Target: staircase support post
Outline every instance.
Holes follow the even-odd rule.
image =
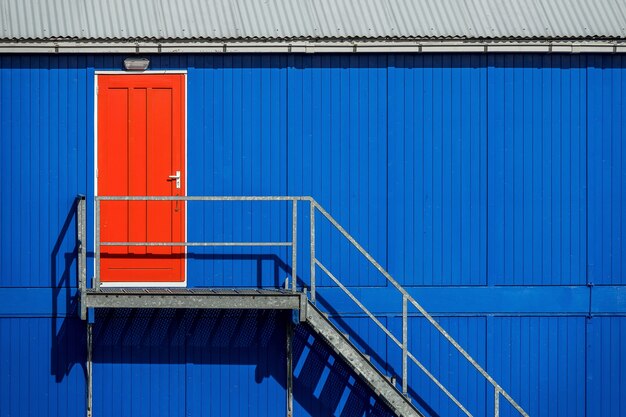
[[[92,417],[93,411],[92,412],[93,400],[93,383],[92,362],[93,364],[92,355],[92,323],[86,323],[86,341],[87,347],[86,370],[86,417]]]
[[[403,294],[402,303],[402,367],[402,392],[406,397],[408,390],[408,386],[407,382],[408,374],[407,364],[408,350],[408,303],[407,296]]]
[[[287,400],[286,409],[286,417],[293,417],[293,350],[292,346],[294,330],[294,326],[291,320],[287,320],[286,329],[286,370],[287,374],[286,383],[286,402]]]
[[[499,417],[499,398],[500,392],[498,388],[496,387],[494,387],[494,417]]]

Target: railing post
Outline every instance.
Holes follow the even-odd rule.
[[[297,280],[297,247],[298,243],[297,238],[298,233],[297,230],[297,225],[298,221],[297,216],[298,208],[297,199],[294,198],[292,201],[292,292],[296,292]]]
[[[85,196],[79,196],[78,199],[77,212],[78,234],[78,251],[77,255],[78,273],[78,277],[80,316],[81,320],[86,320],[86,306],[84,302],[84,297],[86,290],[86,206]]]
[[[95,200],[95,254],[94,256],[95,260],[94,271],[94,282],[93,286],[96,290],[100,289],[100,242],[101,241],[100,234],[100,226],[101,228],[100,219],[100,205],[101,201],[97,198]]]
[[[286,406],[287,410],[286,417],[293,417],[294,413],[293,412],[293,344],[294,326],[291,320],[287,320],[286,337],[286,372],[287,376],[286,385],[287,397],[286,395],[287,402]]]
[[[407,382],[408,374],[407,364],[408,350],[408,303],[407,296],[403,294],[402,301],[402,365],[402,392],[406,397],[408,390],[408,380]]]
[[[500,391],[498,387],[494,386],[494,417],[499,417],[499,401]]]
[[[316,267],[315,262],[316,258],[315,257],[315,204],[312,200],[310,203],[310,264],[311,286],[311,300],[315,305],[316,299],[316,276],[315,272]]]

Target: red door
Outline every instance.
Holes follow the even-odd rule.
[[[160,75],[145,74],[141,75],[98,75],[97,194],[101,196],[185,196],[185,174],[184,75],[178,74]],[[183,242],[185,238],[185,202],[165,201],[101,201],[101,242]],[[125,283],[164,285],[185,282],[185,248],[173,246],[101,246],[101,283]],[[170,177],[179,175],[179,180]]]

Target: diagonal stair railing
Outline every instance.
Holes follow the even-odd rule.
[[[93,286],[97,291],[100,287],[100,258],[102,246],[183,246],[187,247],[200,246],[210,247],[229,246],[283,246],[291,248],[291,291],[297,292],[298,242],[298,206],[300,202],[308,203],[310,211],[310,247],[309,260],[310,276],[309,291],[312,303],[316,304],[316,272],[318,268],[328,276],[402,351],[402,394],[408,397],[408,360],[412,361],[466,416],[473,416],[467,409],[409,350],[408,318],[410,306],[414,307],[480,374],[493,387],[494,397],[494,416],[499,417],[501,396],[522,416],[529,417],[524,410],[448,332],[374,259],[371,254],[362,247],[348,231],[313,198],[309,196],[131,196],[96,196],[94,200],[95,224],[95,232],[94,275]],[[183,201],[226,202],[259,201],[291,203],[291,240],[284,242],[102,242],[100,236],[101,204],[107,201]],[[395,336],[316,256],[316,217],[318,213],[330,222],[333,227],[373,265],[402,296],[402,339]],[[85,198],[81,196],[79,200],[78,222],[79,226],[79,287],[82,292],[86,290],[86,226],[86,211]],[[81,304],[81,317],[85,315],[84,306]]]
[[[485,379],[494,389],[494,416],[498,417],[500,412],[500,396],[510,403],[517,412],[524,417],[529,417],[524,410],[477,362],[406,290],[342,227],[340,223],[312,198],[310,202],[311,242],[310,264],[311,284],[311,301],[315,304],[316,294],[316,267],[320,268],[402,351],[402,393],[407,396],[408,388],[408,359],[415,363],[422,372],[467,416],[473,416],[468,410],[408,349],[409,342],[408,333],[408,308],[411,304]],[[315,255],[315,228],[317,211],[325,218],[370,262],[402,295],[402,340],[400,340],[379,320],[357,298]]]

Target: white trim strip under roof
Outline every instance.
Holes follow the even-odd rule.
[[[140,42],[76,42],[72,41],[52,42],[41,41],[21,42],[0,42],[0,53],[115,53],[138,54],[179,53],[394,53],[510,53],[626,53],[626,41],[597,41],[593,40],[581,41],[502,41],[496,42],[474,41],[458,41],[395,42],[391,41],[383,42],[243,42],[221,43],[197,42],[164,42],[160,43]]]

